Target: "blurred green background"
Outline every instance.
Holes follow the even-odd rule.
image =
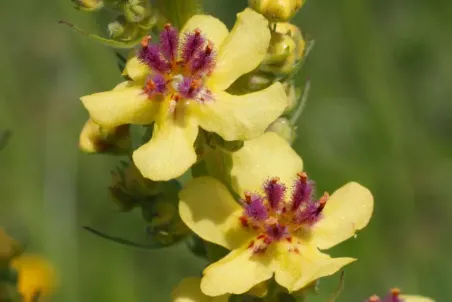
[[[299,124],[299,134],[295,146],[304,159],[307,170],[323,189],[331,191],[350,180],[360,181],[371,189],[375,197],[375,214],[370,224],[358,237],[330,250],[333,256],[356,256],[360,260],[346,268],[345,289],[339,301],[361,301],[373,293],[383,294],[389,287],[398,286],[407,293],[417,293],[433,297],[439,302],[451,301],[452,255],[451,229],[452,225],[452,84],[452,22],[450,1],[390,0],[371,1],[353,0],[341,1],[311,0],[294,19],[308,38],[315,38],[316,45],[299,77],[300,84],[308,77],[312,80],[311,97]],[[0,127],[13,130],[12,142],[0,154],[0,225],[5,225],[28,241],[28,250],[44,254],[53,261],[60,272],[62,285],[52,301],[169,301],[169,291],[183,276],[199,274],[203,262],[186,252],[185,245],[158,251],[135,250],[95,237],[80,228],[86,224],[121,233],[141,232],[119,213],[108,198],[109,170],[118,162],[115,157],[83,155],[77,148],[79,131],[88,116],[77,98],[82,95],[110,89],[121,79],[113,52],[56,23],[63,18],[91,31],[103,32],[107,18],[104,14],[89,14],[74,10],[69,0],[0,1]],[[206,10],[232,25],[237,12],[247,4],[245,0],[206,0]],[[322,295],[312,301],[325,301],[325,296],[336,287],[339,279],[335,276],[322,281]]]

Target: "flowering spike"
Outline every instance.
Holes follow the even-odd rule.
[[[150,68],[160,73],[166,73],[169,71],[170,67],[168,63],[162,55],[159,46],[150,44],[149,45],[150,37],[145,37],[142,41],[142,48],[139,50],[137,55],[140,61],[147,65]]]
[[[201,31],[197,28],[195,31],[191,33],[187,33],[185,37],[185,42],[183,47],[181,56],[183,61],[183,63],[187,64],[195,55],[197,53],[200,51],[205,42],[205,38],[201,35]]]
[[[179,35],[177,29],[170,24],[166,24],[163,31],[161,32],[160,37],[160,48],[162,53],[168,61],[175,62],[176,60],[178,47],[179,45]]]
[[[286,189],[285,185],[280,183],[278,177],[275,177],[268,181],[264,184],[264,189],[269,205],[272,209],[278,209],[283,201],[285,195]]]
[[[297,174],[298,178],[295,182],[294,188],[292,196],[292,210],[296,210],[297,209],[304,203],[310,202],[313,191],[313,182],[308,180],[307,174],[304,172],[302,172]]]

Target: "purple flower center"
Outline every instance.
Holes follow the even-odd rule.
[[[314,191],[315,183],[307,177],[306,173],[299,173],[297,178],[294,182],[292,188],[292,194],[286,195],[287,187],[276,177],[265,182],[263,186],[263,194],[253,193],[245,193],[245,197],[240,201],[244,208],[243,214],[240,219],[243,227],[257,231],[259,235],[250,243],[249,247],[256,253],[262,253],[274,242],[285,240],[292,244],[293,234],[299,234],[301,230],[308,231],[322,217],[322,213],[329,196],[326,192],[319,200],[314,198]],[[298,252],[298,247],[294,241],[291,251]]]
[[[152,44],[149,36],[143,38],[140,48],[137,53],[138,59],[151,70],[150,75],[147,80],[143,89],[150,99],[154,99],[160,95],[164,97],[168,96],[177,101],[184,99],[204,102],[213,99],[211,91],[204,86],[205,79],[209,76],[215,66],[215,53],[213,44],[204,37],[201,31],[197,29],[192,32],[185,33],[181,38],[177,29],[168,24],[160,34],[160,40],[159,44]]]

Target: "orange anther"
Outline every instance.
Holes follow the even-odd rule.
[[[244,194],[245,196],[245,200],[247,203],[251,203],[252,199],[251,201],[251,193],[249,192],[245,192]]]
[[[280,180],[280,178],[278,177],[273,177],[271,180],[272,183],[275,184],[279,182]]]
[[[210,41],[208,41],[208,43],[206,47],[205,53],[207,54],[205,55],[210,55],[212,53],[213,49],[213,43]]]
[[[164,28],[167,30],[171,28],[172,27],[171,23],[168,23],[164,25]]]
[[[254,246],[254,240],[250,242],[248,246],[248,248],[253,248]]]
[[[320,199],[319,200],[320,205],[319,206],[318,210],[319,212],[323,210],[329,198],[329,194],[328,192],[324,192],[324,193]]]
[[[391,291],[392,296],[394,297],[398,297],[400,294],[401,290],[398,288],[392,288]]]
[[[144,49],[144,47],[148,47],[149,43],[151,40],[152,39],[151,36],[147,35],[149,36],[144,36],[141,41],[141,45]]]
[[[300,172],[298,173],[297,174],[297,175],[302,182],[306,182],[308,177],[306,172]]]

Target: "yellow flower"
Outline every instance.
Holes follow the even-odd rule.
[[[401,291],[397,288],[394,288],[382,299],[376,295],[371,296],[367,301],[368,302],[434,302],[432,299],[420,296],[405,295],[401,295]]]
[[[56,273],[52,265],[40,256],[28,254],[24,254],[12,261],[12,267],[18,271],[18,288],[23,298],[23,302],[33,302],[37,296],[41,299],[43,299],[49,296],[54,292],[56,285]]]
[[[211,297],[206,295],[202,292],[200,288],[201,278],[195,277],[189,277],[182,280],[176,287],[172,292],[172,301],[175,302],[225,302],[229,301],[230,294],[226,294],[221,296],[215,297]],[[267,293],[267,284],[261,283],[252,288],[247,294],[257,297],[264,297]]]
[[[175,288],[172,293],[172,302],[225,302],[229,301],[229,295],[228,294],[217,297],[211,297],[207,296],[201,292],[200,286],[201,278],[195,277],[189,277],[182,280]]]
[[[300,8],[301,8],[305,1],[301,0],[249,0],[248,2],[250,7],[262,14],[271,21],[274,22],[286,21],[292,18]]]
[[[206,268],[203,274],[201,285],[202,292],[209,296],[220,296],[227,293],[238,294],[244,293],[257,284],[269,279],[274,275],[276,282],[291,292],[297,291],[321,277],[333,274],[355,259],[351,258],[333,258],[319,251],[330,248],[351,237],[358,231],[367,225],[373,210],[373,198],[369,190],[355,182],[351,182],[340,188],[331,195],[325,194],[318,200],[313,197],[314,184],[302,170],[302,161],[284,140],[274,133],[266,133],[259,138],[246,142],[243,148],[234,154],[231,175],[234,190],[241,198],[237,204],[233,196],[223,184],[211,177],[194,178],[180,193],[179,211],[182,219],[192,231],[205,240],[232,250],[227,256]]]
[[[261,91],[243,95],[232,95],[224,91],[239,77],[255,69],[265,56],[270,40],[270,33],[267,20],[256,12],[247,9],[239,14],[234,28],[229,32],[224,24],[216,18],[205,15],[194,15],[185,25],[180,34],[172,26],[167,25],[161,34],[159,45],[150,44],[150,37],[143,38],[141,50],[127,62],[125,73],[131,80],[122,84],[121,88],[110,91],[98,93],[81,98],[93,121],[105,128],[110,128],[125,124],[153,125],[153,135],[151,140],[134,152],[133,159],[143,176],[155,180],[167,180],[181,175],[198,160],[193,146],[198,133],[198,128],[217,133],[225,140],[249,140],[262,134],[268,126],[272,122],[284,111],[288,101],[281,83],[276,83]]]

